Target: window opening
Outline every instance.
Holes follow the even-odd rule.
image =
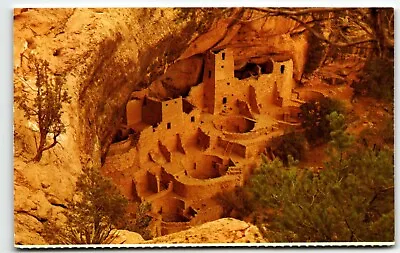
[[[169,121],[167,124],[167,129],[171,129],[171,123]]]

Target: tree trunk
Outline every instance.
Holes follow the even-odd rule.
[[[44,149],[43,151],[46,142],[46,138],[47,134],[43,133],[40,133],[40,137],[39,146],[37,148],[37,152],[34,158],[33,157],[33,161],[38,162],[41,160],[42,156]]]

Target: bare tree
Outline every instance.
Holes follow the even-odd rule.
[[[295,21],[318,39],[334,47],[357,47],[368,48],[381,57],[385,57],[394,48],[394,13],[392,8],[250,8],[254,11],[265,14],[267,16],[281,16],[286,17]],[[316,29],[319,25],[323,29]]]

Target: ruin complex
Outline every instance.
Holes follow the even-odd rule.
[[[117,166],[114,157],[119,157],[129,164],[129,170],[118,184],[123,186],[123,192],[130,199],[142,202],[151,202],[152,226],[154,235],[163,235],[182,230],[209,221],[221,218],[222,208],[214,198],[216,194],[231,190],[243,184],[245,180],[260,163],[260,154],[264,153],[268,157],[272,153],[268,146],[271,138],[283,134],[285,128],[299,126],[300,105],[313,96],[319,96],[320,94],[297,87],[293,77],[293,61],[289,59],[271,57],[269,61],[258,66],[258,72],[256,76],[235,77],[233,52],[229,48],[218,51],[211,51],[206,54],[204,60],[203,81],[199,85],[192,87],[188,96],[171,99],[162,99],[150,96],[145,90],[133,92],[126,108],[127,127],[132,133],[128,139],[111,145],[105,166]]]

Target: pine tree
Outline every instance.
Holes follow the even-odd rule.
[[[330,118],[335,129],[331,148],[334,152],[327,163],[324,169],[319,172],[299,168],[291,162],[286,167],[281,161],[277,160],[270,162],[265,161],[251,178],[247,189],[250,193],[252,205],[260,207],[256,211],[274,209],[274,214],[269,216],[270,223],[261,222],[257,223],[267,240],[279,242],[369,241],[394,241],[394,176],[393,151],[389,150],[376,151],[371,149],[364,150],[350,149],[349,140],[352,138],[343,131],[342,122],[343,118],[338,114],[331,114]],[[338,162],[339,156],[343,159]]]
[[[34,69],[36,76],[36,92],[32,106],[27,94],[25,92],[20,96],[16,98],[19,107],[24,111],[25,115],[29,120],[33,116],[37,121],[39,129],[39,143],[35,143],[37,151],[33,161],[40,161],[42,157],[43,152],[54,147],[58,142],[58,138],[66,129],[64,124],[61,119],[62,113],[63,115],[62,107],[64,103],[70,103],[71,99],[64,87],[65,81],[65,77],[61,75],[55,76],[51,73],[48,62],[44,60],[33,58],[29,59],[33,61]],[[47,138],[49,134],[52,135],[52,142],[48,143]]]

